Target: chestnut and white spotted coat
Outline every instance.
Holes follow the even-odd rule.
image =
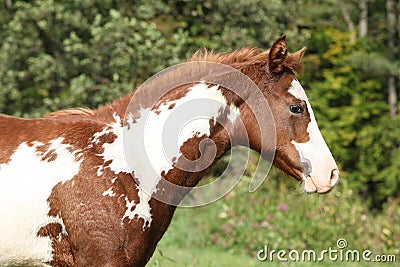
[[[180,149],[187,140],[209,137],[211,132],[209,120],[197,120],[185,125],[180,131],[177,142],[175,136],[171,136],[164,140],[162,135],[165,124],[171,113],[193,100],[199,98],[212,100],[210,108],[203,110],[202,115],[206,118],[218,118],[226,108],[229,119],[233,123],[239,112],[233,104],[229,106],[218,85],[211,85],[201,82],[188,88],[186,94],[179,98],[167,101],[154,109],[140,109],[140,116],[133,121],[128,119],[125,125],[121,118],[124,114],[115,110],[109,123],[100,123],[77,115],[71,120],[69,116],[58,116],[36,120],[17,119],[2,115],[0,119],[2,124],[1,131],[6,132],[6,127],[24,128],[29,138],[10,148],[0,167],[0,191],[1,195],[0,210],[1,217],[7,219],[0,221],[0,264],[42,264],[90,266],[110,260],[117,263],[116,266],[137,264],[116,261],[113,254],[125,254],[127,239],[135,239],[134,231],[128,234],[129,224],[142,225],[135,230],[141,235],[150,235],[153,218],[161,220],[152,213],[151,194],[155,192],[162,173],[168,174],[173,167],[174,162],[182,156]],[[81,251],[79,240],[84,238],[68,233],[79,225],[75,223],[86,224],[93,216],[98,213],[110,229],[110,235],[117,235],[119,230],[123,230],[124,235],[111,246],[117,251],[111,251],[107,255],[95,256],[101,258],[88,261],[75,257]],[[90,232],[101,226],[83,230],[90,240],[99,239],[97,245],[110,243],[110,239],[103,243],[103,233],[98,237]],[[164,157],[162,141],[174,144],[171,158]],[[35,125],[39,126],[39,134],[45,134],[35,139]],[[73,199],[75,203],[65,210],[63,205]],[[74,126],[87,130],[80,133],[74,132]],[[68,250],[58,251],[57,244]],[[143,140],[137,141],[136,136],[144,136]],[[76,247],[72,246],[75,238],[78,238]],[[138,181],[136,185],[131,172]],[[146,154],[153,160],[147,161]],[[46,123],[53,127],[45,127]],[[93,254],[91,248],[87,251]]]

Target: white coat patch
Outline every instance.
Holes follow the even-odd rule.
[[[307,162],[310,168],[304,175],[303,180],[307,179],[307,176],[310,176],[314,183],[321,185],[326,184],[330,180],[332,170],[337,168],[336,164],[330,151],[319,129],[312,109],[304,90],[301,85],[297,80],[293,80],[292,85],[288,91],[291,94],[297,98],[297,99],[305,101],[310,117],[310,121],[307,128],[307,131],[309,135],[309,140],[304,143],[298,143],[292,139],[291,143],[297,148],[302,162]]]
[[[48,142],[49,147],[46,153],[41,153],[37,149],[42,143],[36,141],[32,147],[25,143],[21,143],[11,156],[9,162],[0,165],[0,265],[24,263],[30,265],[34,265],[52,260],[52,250],[50,237],[38,237],[37,233],[40,228],[50,223],[60,223],[62,227],[62,234],[67,235],[66,230],[61,218],[47,216],[50,209],[47,200],[54,186],[59,182],[63,183],[73,178],[79,171],[81,160],[76,160],[79,155],[79,151],[71,152],[71,146],[62,143],[63,137]],[[43,160],[43,156],[50,152],[54,157],[50,160]]]
[[[202,82],[189,88],[186,95],[178,99],[161,104],[157,109],[139,109],[140,116],[135,122],[128,117],[127,126],[122,126],[120,117],[115,116],[117,121],[95,135],[94,142],[102,135],[111,132],[117,136],[113,143],[107,143],[103,145],[104,151],[102,155],[104,161],[113,160],[108,167],[116,173],[122,172],[131,173],[138,179],[139,197],[139,203],[135,203],[126,198],[127,209],[122,219],[127,218],[131,219],[135,217],[144,219],[144,226],[150,226],[152,219],[150,203],[151,196],[156,190],[157,185],[161,178],[161,174],[166,173],[173,168],[173,165],[181,155],[180,148],[190,138],[210,135],[210,119],[216,120],[224,111],[232,124],[240,114],[239,109],[232,104],[229,106],[218,85],[209,87],[206,83]],[[103,194],[109,195],[107,191]]]

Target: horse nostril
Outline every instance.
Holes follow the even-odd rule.
[[[339,180],[339,173],[338,169],[334,169],[333,171],[332,169],[330,183],[333,188],[338,182]]]

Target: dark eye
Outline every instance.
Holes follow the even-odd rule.
[[[304,109],[302,105],[300,104],[292,104],[294,105],[290,105],[290,111],[293,113],[298,114],[302,114],[304,111]]]

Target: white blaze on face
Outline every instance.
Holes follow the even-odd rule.
[[[62,227],[62,234],[67,235],[65,227],[60,217],[47,216],[50,209],[47,199],[50,195],[53,188],[59,182],[63,183],[73,178],[79,171],[81,161],[77,161],[75,157],[79,156],[79,152],[71,152],[71,147],[66,144],[62,144],[63,139],[59,138],[49,142],[49,147],[47,153],[53,153],[57,157],[51,161],[43,160],[43,154],[36,149],[43,144],[39,142],[34,142],[34,146],[30,146],[25,143],[21,143],[11,156],[9,162],[0,165],[0,266],[6,265],[10,262],[17,265],[22,262],[29,265],[39,265],[40,262],[50,261],[52,258],[52,250],[50,237],[38,237],[37,233],[40,228],[50,223],[59,223]]]
[[[98,134],[94,141],[104,133],[113,132],[117,137],[113,143],[103,145],[104,149],[102,156],[104,161],[113,160],[108,167],[116,173],[122,172],[133,173],[138,180],[139,198],[139,204],[126,198],[127,209],[122,219],[127,218],[131,219],[135,217],[144,219],[144,226],[150,226],[152,219],[151,208],[149,202],[161,178],[162,173],[166,173],[173,168],[173,164],[182,156],[180,149],[185,142],[193,137],[210,136],[210,119],[216,119],[226,108],[229,121],[233,122],[239,115],[239,110],[232,103],[229,107],[218,85],[209,87],[206,83],[202,82],[191,87],[184,97],[161,104],[156,110],[150,109],[139,109],[140,117],[134,121],[128,117],[128,126],[122,127],[120,117],[116,118],[116,122]]]
[[[293,80],[292,84],[288,92],[300,100],[305,101],[310,117],[310,121],[307,128],[307,131],[309,135],[309,140],[304,143],[298,143],[293,140],[291,141],[298,151],[302,162],[307,166],[306,171],[303,175],[304,183],[303,185],[306,192],[324,192],[328,190],[337,182],[338,174],[338,168],[332,155],[328,147],[323,138],[318,126],[310,104],[304,90],[301,85],[297,80]],[[334,175],[336,179],[331,179]]]

